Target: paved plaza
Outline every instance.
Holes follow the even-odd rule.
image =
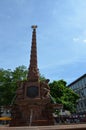
[[[27,127],[29,126],[23,127],[12,127],[4,126],[0,126],[0,130],[86,130],[86,124],[72,124],[70,125],[61,125],[47,126],[31,126]]]

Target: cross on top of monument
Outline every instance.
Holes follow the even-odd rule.
[[[32,29],[36,29],[37,27],[37,25],[32,25],[32,27],[31,25]]]

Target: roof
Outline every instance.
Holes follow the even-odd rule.
[[[79,81],[85,77],[86,77],[86,74],[83,75],[74,81],[67,86],[70,87],[70,86],[75,84],[75,83]]]

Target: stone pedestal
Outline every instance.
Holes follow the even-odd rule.
[[[16,102],[16,103],[12,109],[12,120],[10,124],[10,126],[38,126],[45,125],[43,126],[49,125],[53,125],[54,123],[52,113],[52,106],[50,102],[50,99],[49,98],[45,99],[41,99],[37,98],[39,99],[21,100],[20,102]]]

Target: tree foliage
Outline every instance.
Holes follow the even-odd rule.
[[[23,66],[16,67],[14,71],[11,71],[9,68],[8,70],[0,69],[0,106],[3,105],[10,105],[15,94],[15,93],[17,86],[17,81],[26,79],[27,73],[27,68],[26,67],[22,65]]]
[[[76,108],[76,103],[79,98],[79,95],[78,95],[71,89],[67,87],[67,83],[63,80],[58,80],[60,81],[53,81],[53,82],[49,84],[50,88],[51,92],[50,90],[52,97],[54,97],[57,103],[59,103],[63,104],[64,109],[67,110],[72,111],[70,112],[75,112]]]

